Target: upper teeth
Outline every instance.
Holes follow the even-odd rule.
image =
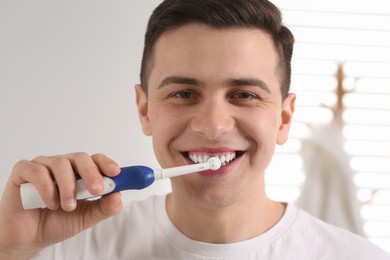
[[[221,162],[222,165],[225,165],[230,162],[236,158],[236,153],[234,152],[230,153],[229,153],[221,155],[211,154],[213,155],[205,154],[197,154],[193,153],[189,154],[189,158],[194,162],[196,163],[200,163],[207,162],[207,160],[211,157],[218,157]]]

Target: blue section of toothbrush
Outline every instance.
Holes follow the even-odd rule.
[[[117,192],[125,190],[134,189],[143,189],[151,185],[155,180],[154,172],[151,168],[144,166],[130,166],[121,168],[121,171],[119,175],[113,177],[109,177],[116,183],[115,189],[111,192]]]

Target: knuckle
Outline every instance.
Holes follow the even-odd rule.
[[[66,157],[62,156],[56,156],[51,158],[51,163],[52,165],[61,166],[66,166],[70,164],[69,160]]]
[[[40,155],[36,157],[31,161],[36,162],[43,161],[47,159],[48,158],[50,158],[48,156]]]
[[[23,167],[30,163],[28,160],[18,160],[20,161],[16,162],[14,168]]]
[[[96,159],[103,159],[107,157],[103,154],[101,153],[97,153],[93,155],[93,158]]]
[[[26,160],[21,160],[23,161],[20,161],[14,166],[13,171],[15,173],[20,174],[24,176],[37,176],[46,174],[48,171],[48,169],[43,165],[31,162]]]
[[[12,172],[19,172],[23,171],[27,168],[28,168],[31,163],[30,161],[25,160],[21,160],[17,162],[16,162],[12,170]]]
[[[73,153],[72,156],[72,157],[76,158],[85,159],[90,157],[88,153],[84,152],[75,152],[77,153]]]
[[[27,166],[27,170],[33,175],[36,175],[46,173],[48,172],[48,170],[44,165],[38,164],[30,164]]]
[[[98,153],[93,155],[93,159],[98,165],[103,166],[104,166],[104,164],[110,163],[112,160],[104,154],[100,153]]]

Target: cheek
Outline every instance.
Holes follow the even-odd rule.
[[[249,149],[251,164],[255,167],[262,169],[266,168],[271,160],[274,153],[277,139],[278,128],[278,124],[279,120],[271,114],[264,114],[260,115],[259,114],[251,116],[247,119],[245,124],[243,123],[237,125],[242,125],[241,132],[252,144]]]
[[[161,105],[151,109],[150,114],[150,118],[152,125],[153,135],[168,135],[171,133],[173,133],[182,128],[186,121],[180,108],[171,108],[168,106]]]
[[[158,106],[158,109],[151,108],[149,115],[150,120],[152,129],[152,138],[154,151],[157,159],[162,167],[167,167],[172,165],[166,165],[166,161],[170,161],[168,157],[170,156],[169,149],[170,151],[170,144],[183,133],[186,128],[187,123],[183,116],[181,116],[180,109],[169,109],[163,106]]]
[[[248,135],[259,143],[276,143],[276,139],[279,127],[279,121],[277,117],[271,114],[263,113],[261,114],[256,114],[245,116],[246,117],[241,116],[237,121],[237,125],[241,125],[244,132],[247,132]]]

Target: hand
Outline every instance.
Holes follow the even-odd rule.
[[[40,156],[31,161],[22,160],[15,165],[5,189],[0,205],[0,259],[22,259],[31,257],[48,245],[67,239],[117,213],[121,210],[122,204],[119,193],[114,193],[104,196],[100,200],[88,201],[76,201],[75,187],[76,189],[75,171],[80,175],[90,193],[96,195],[100,194],[103,190],[103,175],[112,176],[119,174],[120,168],[114,161],[101,154],[90,156],[84,153],[75,153],[67,155],[48,157]],[[24,210],[21,203],[20,190],[21,183],[31,182],[38,190],[47,207],[43,209]]]

